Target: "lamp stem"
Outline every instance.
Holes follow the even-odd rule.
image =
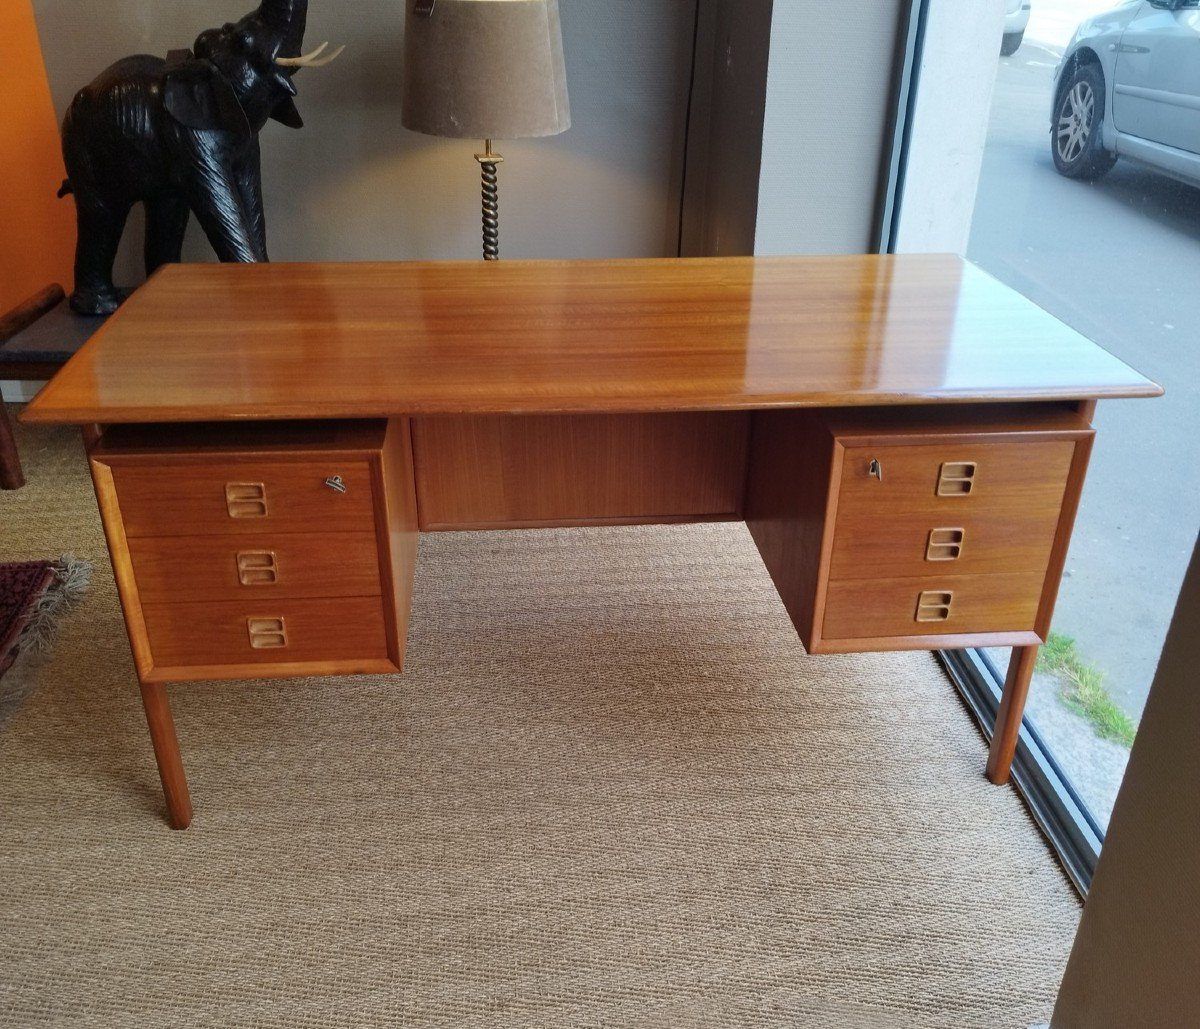
[[[481,166],[482,232],[483,260],[499,260],[498,201],[498,181],[497,164],[503,161],[503,157],[493,152],[492,140],[488,138],[485,142],[485,152],[474,156]]]

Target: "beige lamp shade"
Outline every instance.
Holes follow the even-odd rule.
[[[570,119],[558,0],[432,0],[406,0],[402,119],[405,128],[443,137],[507,139],[553,135],[569,127]]]

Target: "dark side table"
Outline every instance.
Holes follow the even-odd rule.
[[[104,317],[85,317],[72,312],[68,306],[61,285],[50,285],[0,317],[0,380],[49,380],[105,321]],[[11,426],[4,405],[0,402],[0,489],[18,489],[25,481]]]

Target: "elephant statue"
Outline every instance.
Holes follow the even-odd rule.
[[[101,315],[112,313],[124,297],[112,283],[113,263],[129,212],[135,203],[143,203],[146,214],[144,257],[147,275],[165,263],[179,261],[189,214],[194,214],[221,262],[267,261],[258,133],[270,118],[296,129],[304,124],[292,99],[297,94],[291,78],[299,68],[329,64],[342,50],[324,53],[326,44],[301,57],[308,0],[262,0],[261,6],[237,22],[201,32],[191,50],[172,51],[166,59],[141,54],[118,61],[75,95],[61,128],[67,177],[59,194],[74,193],[78,229],[71,308],[80,314]]]

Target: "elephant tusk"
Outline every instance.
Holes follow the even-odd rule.
[[[293,58],[275,58],[275,64],[285,67],[319,67],[329,64],[339,56],[345,49],[344,45],[339,46],[330,53],[322,57],[322,54],[328,46],[328,42],[324,42],[310,53]]]
[[[344,44],[338,46],[332,51],[319,59],[315,59],[307,63],[307,67],[320,67],[325,66],[333,62],[346,48]]]
[[[276,64],[287,67],[304,67],[321,55],[321,54],[328,46],[328,41],[322,43],[310,52],[294,58],[276,58]]]

